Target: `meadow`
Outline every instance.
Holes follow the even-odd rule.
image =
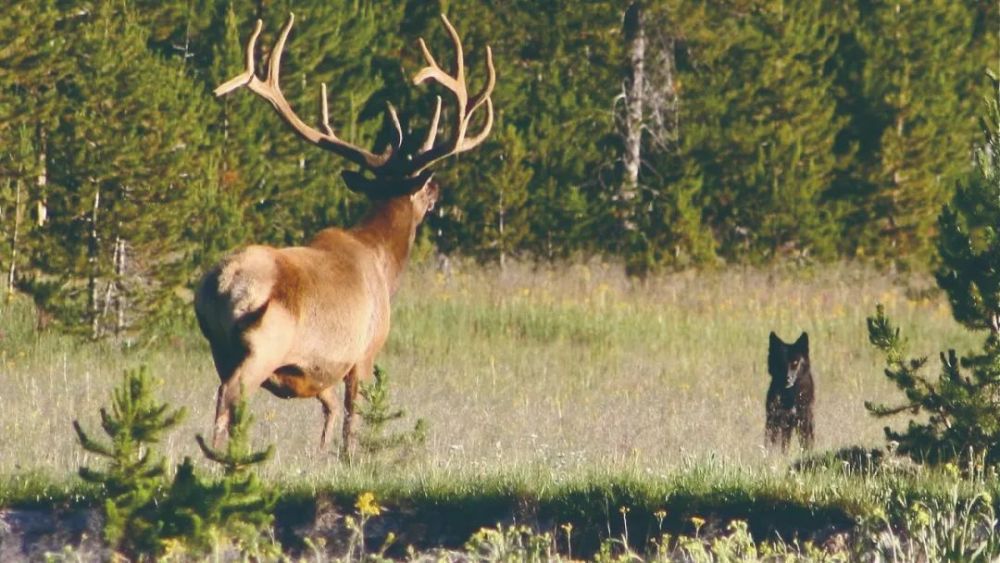
[[[867,342],[865,319],[882,302],[909,339],[913,354],[933,355],[945,345],[963,350],[979,343],[952,320],[944,298],[922,291],[933,282],[916,277],[907,283],[856,265],[808,269],[736,270],[666,275],[636,286],[610,265],[590,264],[549,269],[515,266],[506,271],[458,266],[447,275],[428,267],[412,268],[396,298],[391,337],[378,362],[392,377],[393,402],[430,423],[429,440],[419,462],[423,470],[513,470],[536,466],[556,472],[627,466],[658,473],[696,460],[711,459],[756,466],[782,465],[786,460],[763,448],[767,337],[771,329],[789,342],[805,330],[810,334],[816,398],[817,449],[883,444],[882,422],[866,414],[864,400],[895,402],[900,397],[882,375],[882,361]],[[125,368],[145,363],[162,382],[159,397],[190,412],[185,424],[163,448],[174,459],[198,452],[191,435],[211,430],[217,379],[206,345],[194,324],[123,350],[112,343],[89,344],[49,332],[35,334],[31,308],[19,300],[0,310],[0,369],[5,383],[0,391],[1,474],[32,470],[59,475],[74,471],[85,460],[69,424],[75,418],[90,427]],[[322,480],[325,473],[343,471],[335,452],[317,454],[321,417],[318,401],[281,400],[263,391],[252,399],[259,441],[279,444],[268,478]]]
[[[408,411],[402,427],[420,417],[430,424],[426,443],[403,463],[341,463],[334,449],[317,452],[322,417],[318,401],[282,400],[263,392],[252,397],[256,442],[276,444],[275,458],[262,468],[263,478],[299,495],[331,490],[347,498],[361,490],[376,490],[381,498],[436,494],[456,505],[472,498],[514,491],[543,501],[561,490],[588,491],[598,483],[633,483],[631,499],[651,510],[670,505],[670,491],[699,491],[718,500],[767,499],[772,511],[778,502],[797,502],[815,515],[831,504],[856,512],[893,496],[892,484],[840,475],[789,475],[789,467],[801,452],[783,454],[764,448],[764,405],[768,333],[773,329],[788,342],[808,331],[816,386],[816,449],[833,450],[848,446],[884,447],[883,422],[865,412],[864,400],[896,403],[900,396],[882,374],[882,361],[867,342],[865,319],[881,302],[909,339],[911,354],[932,355],[945,346],[966,350],[979,343],[952,320],[948,306],[928,276],[899,276],[856,265],[721,270],[662,275],[640,283],[627,279],[616,266],[595,262],[549,268],[518,264],[504,270],[458,263],[446,274],[425,263],[411,268],[395,301],[392,335],[377,363],[391,376],[392,403]],[[89,344],[52,332],[35,333],[33,308],[17,298],[0,310],[0,480],[0,504],[21,500],[41,481],[73,491],[77,467],[96,462],[79,447],[70,422],[98,429],[97,413],[127,367],[146,364],[160,381],[159,398],[189,411],[186,420],[160,447],[173,464],[185,456],[200,457],[193,435],[211,432],[217,378],[204,342],[193,324],[166,328],[160,336],[124,348],[112,343]],[[675,517],[711,510],[701,499],[682,501]],[[943,491],[948,486],[927,478],[913,488]]]

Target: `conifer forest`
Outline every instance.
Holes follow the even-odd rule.
[[[260,49],[268,49],[291,11],[298,17],[282,66],[285,95],[305,120],[319,119],[319,84],[327,83],[334,128],[363,147],[386,143],[385,103],[396,105],[406,130],[426,130],[434,89],[408,83],[421,61],[415,38],[425,37],[438,53],[450,48],[437,16],[446,12],[464,36],[472,85],[484,80],[483,49],[490,44],[497,64],[496,127],[486,144],[438,172],[443,197],[420,240],[432,252],[501,264],[513,258],[544,263],[600,257],[618,259],[634,274],[735,264],[858,259],[892,267],[927,267],[939,210],[973,166],[980,107],[998,65],[998,6],[988,1],[846,2],[660,0],[647,2],[629,19],[623,3],[583,1],[274,1],[206,0],[95,2],[45,0],[10,4],[0,19],[4,45],[0,53],[0,255],[6,285],[32,296],[47,315],[97,337],[149,323],[176,309],[199,274],[223,252],[249,241],[282,245],[299,244],[324,226],[353,223],[367,206],[340,181],[343,162],[300,142],[262,102],[245,93],[215,100],[211,90],[242,68],[244,44],[258,17],[264,22]]]
[[[995,0],[0,0],[0,560],[641,561],[1000,561],[1000,3]]]

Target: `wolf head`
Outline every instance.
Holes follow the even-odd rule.
[[[801,374],[809,368],[809,345],[807,332],[803,332],[794,344],[787,344],[771,331],[768,356],[768,369],[773,381],[784,381],[786,389],[793,387]]]

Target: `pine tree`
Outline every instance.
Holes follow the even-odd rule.
[[[521,0],[502,4],[482,1],[449,3],[449,17],[460,26],[469,59],[471,87],[476,88],[481,75],[480,57],[487,43],[492,47],[499,77],[493,98],[503,125],[515,131],[528,151],[522,168],[532,174],[526,188],[527,197],[519,213],[528,225],[518,253],[552,260],[608,248],[608,239],[595,236],[595,225],[608,226],[604,234],[610,235],[616,227],[609,201],[613,192],[597,178],[598,171],[608,177],[615,158],[607,146],[613,120],[611,109],[617,90],[617,43],[613,40],[620,29],[620,10],[610,4],[571,0],[544,2]],[[487,193],[497,188],[472,179],[478,170],[496,170],[494,150],[466,154],[438,174],[443,188],[440,213],[444,218],[430,217],[431,226],[443,229],[441,244],[446,251],[457,247],[489,261],[499,256],[495,249],[482,245],[479,251],[463,246],[465,239],[484,240],[483,225],[473,225],[458,191],[483,201],[500,202],[500,193]]]
[[[980,78],[996,54],[995,41],[978,31],[977,8],[966,2],[900,0],[892,3],[858,4],[857,27],[843,39],[855,58],[852,79],[845,84],[844,96],[859,91],[861,96],[850,104],[852,122],[844,142],[853,145],[854,163],[838,183],[837,194],[848,203],[850,215],[845,226],[855,254],[873,256],[896,263],[923,262],[932,254],[937,215],[959,177],[968,170],[971,149],[976,140],[976,102],[982,94]]]
[[[111,440],[110,446],[92,439],[75,420],[74,426],[83,449],[109,460],[106,469],[80,468],[82,479],[101,486],[105,515],[104,536],[109,545],[131,557],[160,556],[171,546],[179,545],[197,554],[209,553],[222,540],[244,547],[259,546],[262,530],[270,525],[276,496],[266,488],[253,469],[273,455],[273,446],[259,452],[251,449],[249,432],[252,421],[244,400],[234,409],[230,441],[223,452],[208,447],[200,435],[197,440],[206,456],[223,467],[224,476],[216,481],[199,477],[190,458],[185,458],[168,487],[165,475],[165,463],[152,449],[166,431],[178,424],[185,414],[184,409],[170,410],[168,405],[156,402],[152,395],[152,379],[145,367],[126,372],[122,385],[114,391],[111,413],[101,408],[102,427]]]
[[[717,245],[712,233],[704,223],[702,217],[703,211],[704,175],[696,162],[680,162],[675,154],[661,158],[661,167],[669,169],[659,183],[652,186],[644,192],[642,200],[645,204],[645,211],[639,214],[639,240],[626,258],[627,269],[633,273],[654,272],[667,267],[681,269],[694,266],[715,264],[717,258],[716,249]]]
[[[18,3],[5,9],[0,16],[0,36],[5,37],[5,46],[0,52],[0,230],[4,236],[0,248],[0,262],[4,267],[4,281],[8,291],[18,288],[35,273],[29,260],[45,233],[39,228],[46,221],[48,181],[47,138],[60,112],[65,110],[66,101],[59,91],[75,70],[69,53],[72,46],[71,37],[80,24],[79,19],[65,13],[52,1]]]
[[[60,288],[49,305],[67,325],[74,325],[94,338],[115,334],[120,336],[143,323],[155,324],[161,313],[179,304],[178,290],[190,282],[184,263],[195,242],[184,237],[196,200],[191,194],[201,186],[208,154],[203,99],[197,87],[185,76],[182,69],[147,52],[144,32],[127,9],[119,9],[116,3],[105,2],[80,31],[75,55],[78,66],[72,83],[66,85],[69,100],[46,141],[50,165],[49,214],[45,244],[36,250],[33,264],[41,284],[57,281]],[[86,318],[85,326],[74,324]]]
[[[229,439],[224,450],[218,450],[208,446],[201,434],[195,438],[206,458],[220,465],[223,471],[223,477],[213,482],[201,480],[195,476],[189,459],[178,468],[178,475],[171,492],[171,504],[167,509],[169,515],[167,519],[176,523],[175,534],[187,538],[195,546],[208,547],[217,537],[227,538],[237,544],[257,543],[262,533],[273,520],[272,510],[278,497],[267,489],[260,480],[255,469],[273,456],[274,448],[270,445],[264,450],[254,450],[250,440],[250,431],[253,419],[249,412],[247,403],[244,398],[232,409]]]
[[[623,250],[627,272],[642,275],[667,267],[681,268],[715,262],[717,245],[712,232],[702,219],[706,194],[703,174],[693,155],[683,153],[683,142],[697,137],[689,135],[690,124],[683,115],[688,102],[682,88],[684,80],[679,62],[706,24],[705,8],[676,2],[658,2],[647,5],[645,81],[643,131],[643,180],[632,213],[638,227],[631,241]]]
[[[699,27],[689,31],[685,41],[685,61],[681,68],[681,121],[679,162],[697,162],[696,176],[681,176],[702,185],[703,218],[714,231],[721,253],[728,258],[758,260],[786,254],[830,256],[833,248],[834,218],[821,199],[837,165],[831,148],[841,124],[833,112],[835,106],[831,91],[832,78],[824,72],[835,46],[836,15],[821,3],[797,2],[752,2],[745,6],[715,6],[704,11]]]
[[[906,394],[907,402],[897,408],[865,403],[871,413],[881,417],[907,411],[927,414],[926,420],[911,420],[905,431],[884,430],[888,439],[899,442],[899,451],[921,461],[939,463],[956,460],[968,464],[977,463],[1000,464],[1000,231],[1000,91],[994,78],[995,97],[989,101],[988,114],[984,120],[987,142],[978,154],[977,168],[959,187],[950,203],[939,216],[940,235],[937,244],[941,265],[937,272],[938,283],[948,296],[955,319],[971,330],[987,332],[983,350],[959,357],[953,349],[941,354],[942,373],[935,381],[920,375],[927,358],[906,360],[903,340],[879,307],[875,316],[868,320],[870,341],[887,355],[886,375]]]
[[[365,451],[373,455],[404,447],[409,450],[426,442],[427,426],[425,419],[418,419],[411,431],[393,432],[389,428],[392,423],[405,417],[405,411],[392,407],[389,390],[389,377],[385,371],[376,365],[373,381],[362,385],[360,392],[365,401],[359,413],[364,424],[360,444]]]
[[[73,424],[81,445],[86,451],[108,460],[105,470],[81,466],[79,473],[84,480],[100,485],[104,503],[104,537],[109,544],[129,554],[155,552],[158,533],[158,520],[155,516],[157,501],[163,496],[165,485],[165,462],[153,452],[152,445],[160,440],[162,434],[179,423],[185,414],[184,408],[170,411],[167,404],[157,403],[152,394],[152,379],[147,369],[143,367],[125,372],[122,385],[114,390],[111,411],[102,408],[100,412],[102,428],[112,442],[107,444],[91,438],[76,420]]]
[[[977,166],[959,186],[952,200],[938,219],[939,233],[937,247],[941,262],[936,274],[938,285],[947,294],[955,319],[972,330],[989,330],[994,338],[1000,335],[1000,92],[997,98],[989,101],[987,114],[982,121],[987,143],[977,151]],[[993,76],[994,88],[997,89],[997,78]]]
[[[528,215],[524,212],[533,172],[529,165],[530,157],[522,136],[510,125],[497,124],[490,140],[478,151],[486,154],[485,159],[477,162],[472,166],[463,166],[459,185],[444,185],[448,196],[449,212],[434,219],[435,226],[446,229],[448,237],[438,241],[446,250],[458,250],[481,261],[498,263],[502,270],[508,259],[516,254],[529,234]]]
[[[23,125],[15,134],[16,141],[5,147],[5,151],[0,153],[0,169],[6,169],[5,178],[0,186],[0,267],[0,274],[3,278],[0,284],[4,294],[3,301],[8,301],[11,297],[19,279],[21,264],[25,262],[26,247],[35,226],[45,220],[37,215],[36,223],[31,221],[30,208],[32,203],[41,208],[42,200],[38,199],[37,170],[38,155],[31,135]]]

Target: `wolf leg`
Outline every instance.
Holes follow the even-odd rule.
[[[799,420],[798,428],[800,443],[803,449],[812,449],[814,444],[814,427],[813,418],[810,412]]]

